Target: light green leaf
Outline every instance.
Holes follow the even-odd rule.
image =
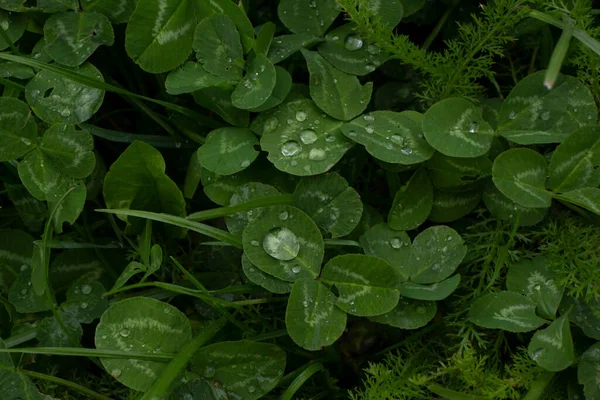
[[[222,206],[229,206],[231,197],[235,194],[239,187],[249,182],[255,181],[257,180],[254,173],[253,168],[248,168],[236,174],[225,176],[215,174],[205,169],[201,169],[201,180],[205,193],[211,201]]]
[[[287,305],[285,323],[290,338],[298,345],[305,349],[315,351],[332,344],[342,335],[346,326],[346,314],[336,306],[336,297],[322,284],[311,279],[299,279],[294,283]]]
[[[396,308],[385,314],[368,318],[375,322],[392,326],[397,328],[411,330],[421,328],[434,318],[437,312],[437,305],[435,302],[416,300],[401,297]]]
[[[411,178],[396,194],[389,212],[388,219],[388,223],[390,227],[396,230],[406,231],[415,229],[425,222],[431,211],[433,203],[433,188],[426,169],[421,168]]]
[[[263,104],[257,107],[251,109],[248,111],[255,112],[260,112],[268,110],[273,108],[281,104],[285,100],[289,93],[291,89],[292,85],[292,78],[289,72],[281,67],[277,66],[275,67],[276,75],[276,83],[270,96]]]
[[[553,319],[562,299],[564,291],[564,287],[559,285],[557,281],[557,275],[551,270],[547,266],[545,258],[541,257],[537,257],[531,260],[523,259],[518,262],[511,265],[508,271],[507,278],[507,290],[525,295],[537,303],[537,310],[539,314],[546,318]]]
[[[415,13],[423,8],[426,2],[426,0],[401,0],[401,2],[403,6],[404,13],[404,17],[407,17]]]
[[[497,130],[498,126],[498,121],[500,113],[501,108],[504,101],[500,98],[488,98],[482,100],[483,114],[483,118],[491,125],[494,130]]]
[[[159,73],[170,71],[184,62],[191,52],[196,19],[194,11],[193,2],[189,0],[139,0],[135,9],[128,22],[126,33],[125,47],[128,55],[146,72]]]
[[[322,174],[332,168],[353,144],[340,132],[341,122],[328,117],[320,111],[312,101],[305,99],[300,99],[284,103],[271,112],[265,122],[261,142],[262,149],[268,152],[268,159],[280,170],[289,174],[302,176]]]
[[[33,400],[45,400],[47,397],[41,394],[32,382],[30,378],[15,368],[11,355],[6,353],[0,353],[0,382],[2,382],[2,389],[3,399],[8,400],[16,400],[20,399]],[[0,338],[0,349],[5,349],[6,347],[3,341]]]
[[[598,187],[600,184],[600,128],[589,126],[577,130],[568,135],[564,140],[555,150],[552,156],[549,169],[549,179],[548,184],[549,188],[556,192],[565,192],[586,187]]]
[[[571,321],[581,328],[586,336],[600,341],[600,316],[597,311],[600,306],[600,301],[594,300],[589,301],[589,304],[582,299],[577,299],[566,295],[561,303],[559,311],[563,314],[569,312],[570,308]]]
[[[557,199],[571,203],[590,211],[600,216],[600,189],[596,188],[583,188],[575,190],[562,194],[556,196]]]
[[[70,314],[73,319],[82,323],[91,323],[102,315],[109,306],[108,299],[104,297],[105,289],[103,285],[97,281],[91,281],[89,282],[82,280],[75,282],[68,290],[66,296],[66,300],[61,306],[65,313]]]
[[[7,37],[10,39],[10,43],[4,39],[4,35],[0,36],[0,51],[8,48],[12,44],[19,40],[24,33],[27,23],[27,17],[23,14],[11,13],[0,9],[0,29],[2,29]]]
[[[209,133],[203,146],[198,150],[197,155],[199,161],[202,166],[210,171],[220,175],[231,175],[247,168],[256,158],[259,154],[253,147],[258,145],[258,141],[254,134],[249,129],[228,127],[215,130]]]
[[[112,46],[114,42],[114,33],[111,23],[105,15],[99,13],[75,12],[66,12],[52,15],[46,22],[44,26],[44,37],[45,43],[44,50],[54,61],[65,66],[74,67],[78,66],[85,62],[94,52],[99,46],[103,45]]]
[[[458,191],[471,190],[475,188],[479,188],[478,182],[487,177],[491,176],[492,167],[492,163],[487,156],[472,158],[458,158],[446,156],[436,152],[427,163],[427,167],[431,181],[436,189],[451,191]]]
[[[273,206],[264,208],[261,218],[249,222],[243,233],[243,246],[244,252],[251,262],[263,271],[285,281],[292,282],[300,278],[316,278],[319,274],[324,253],[324,242],[318,228],[308,215],[293,206]]]
[[[535,314],[535,309],[536,305],[534,301],[518,293],[502,291],[503,292],[490,293],[479,298],[471,306],[469,314],[469,319],[476,325],[492,329],[500,329],[512,332],[528,332],[536,329],[543,325],[546,321]]]
[[[47,347],[62,347],[73,346],[74,344],[70,338],[63,330],[54,317],[50,316],[41,320],[37,327],[37,337],[40,346]],[[57,314],[72,337],[79,341],[83,334],[83,330],[77,319],[72,315],[60,310]]]
[[[14,62],[0,62],[0,78],[7,78],[28,79],[35,75],[35,73],[31,67]]]
[[[258,30],[254,49],[255,53],[259,53],[267,55],[274,36],[277,28],[275,23],[269,21],[261,25],[256,29]]]
[[[232,82],[228,79],[214,75],[208,72],[198,63],[188,61],[181,67],[175,70],[171,71],[167,77],[165,85],[168,94],[176,95],[194,92],[203,89],[216,86],[226,88],[232,88]]]
[[[390,29],[391,28],[395,27],[401,20],[404,14],[404,10],[402,1],[398,0],[373,0],[367,3],[363,3],[367,6],[368,11],[374,15],[381,18],[381,22],[388,24]]]
[[[60,173],[72,178],[82,179],[91,175],[95,167],[96,162],[95,155],[93,151],[93,137],[85,130],[78,131],[71,125],[61,124],[57,124],[52,126],[44,133],[39,147],[40,151],[44,158],[44,162],[48,162]]]
[[[482,108],[463,98],[449,98],[435,104],[426,111],[422,127],[426,138],[430,145],[443,154],[451,157],[472,158],[484,155],[489,151],[494,135],[494,129],[482,118]]]
[[[59,172],[54,165],[50,163],[46,164],[44,155],[40,149],[36,149],[28,154],[18,166],[18,170],[19,176],[23,184],[32,195],[39,200],[57,200],[61,195],[65,193],[72,180]]]
[[[585,85],[574,77],[560,75],[555,84],[553,89],[549,90],[544,85],[545,71],[539,71],[521,80],[513,89],[502,105],[499,120],[499,131],[502,136],[514,142],[521,144],[552,143],[560,143],[573,131],[586,125],[595,125],[597,116],[597,109],[592,95]]]
[[[493,180],[497,188],[506,196],[513,201],[525,207],[536,208],[548,208],[551,204],[552,194],[545,189],[545,183],[547,175],[547,168],[546,159],[540,154],[532,150],[523,148],[519,148],[506,151],[497,157],[494,162],[492,172]]]
[[[543,208],[532,208],[524,207],[510,199],[497,189],[493,182],[489,182],[483,192],[483,201],[492,214],[500,219],[514,223],[518,216],[519,226],[531,226],[540,222],[546,215],[547,209]]]
[[[326,35],[325,41],[318,45],[318,50],[321,55],[336,68],[348,74],[363,76],[373,72],[381,65],[388,60],[389,55],[374,44],[369,42],[365,39],[355,32],[356,27],[354,23],[349,23],[333,30]]]
[[[48,199],[48,206],[50,210],[56,209],[53,217],[54,229],[58,234],[63,233],[63,223],[66,222],[73,225],[83,210],[86,199],[86,188],[82,181],[75,181],[68,184],[64,189],[64,191],[70,190],[63,199],[64,192],[59,192],[58,198],[53,196]]]
[[[199,62],[209,74],[236,81],[242,78],[243,50],[240,40],[240,36],[233,21],[225,15],[217,14],[206,18],[201,21],[196,28],[194,35],[193,47],[196,53]]]
[[[269,99],[276,85],[277,74],[274,66],[268,58],[262,54],[256,54],[248,63],[244,79],[238,83],[231,96],[232,104],[236,107],[242,109],[253,109],[261,106]]]
[[[383,314],[394,308],[398,302],[399,297],[400,277],[392,266],[384,260],[371,256],[350,254],[336,257],[329,261],[324,267],[321,276],[321,281],[327,284],[335,286],[339,294],[336,305],[343,310],[350,314],[360,316],[371,316]]]
[[[100,13],[106,15],[112,22],[117,24],[127,22],[134,10],[137,2],[137,0],[81,0],[81,6],[86,11]]]
[[[194,100],[201,106],[215,112],[224,119],[228,123],[240,127],[247,127],[249,123],[249,115],[248,111],[239,109],[232,104],[231,97],[233,89],[220,87],[211,87],[193,92]]]
[[[246,255],[242,255],[242,262],[241,262],[243,271],[248,280],[255,284],[260,286],[273,293],[280,294],[285,294],[290,292],[293,284],[289,282],[283,281],[275,277],[264,272],[252,264]]]
[[[439,282],[451,276],[462,261],[467,253],[467,249],[461,236],[452,228],[445,226],[435,226],[427,229],[422,232],[414,239],[412,248],[411,277],[413,282],[422,284],[426,284]]]
[[[313,177],[303,178],[298,184],[294,193],[294,205],[302,210],[310,216],[316,224],[331,234],[333,238],[344,236],[348,234],[357,226],[362,214],[363,208],[359,194],[337,173],[330,173]]]
[[[365,254],[378,257],[386,261],[395,268],[396,272],[402,277],[402,280],[408,280],[410,275],[412,246],[410,238],[405,232],[393,230],[388,225],[383,223],[375,225],[366,231],[360,238],[360,242],[364,250]]]
[[[151,146],[139,141],[135,141],[126,149],[110,168],[106,175],[103,188],[104,198],[108,208],[141,210],[166,213],[171,215],[182,216],[186,214],[184,198],[179,188],[165,173],[166,166],[161,154]],[[178,228],[170,228],[178,237],[182,231]],[[135,229],[140,229],[142,220],[138,222]],[[127,221],[126,217],[118,216],[123,220]]]
[[[275,196],[281,194],[278,190],[272,186],[257,182],[249,182],[236,188],[234,194],[232,195],[228,205],[235,205],[243,203],[263,197]],[[224,217],[229,231],[235,235],[241,235],[250,220],[261,219],[263,208],[261,207],[244,212],[240,212]]]
[[[37,136],[37,127],[34,120],[31,117],[31,112],[27,104],[15,98],[7,97],[0,97],[0,161],[10,161],[18,158],[24,155],[35,147],[35,143]]]
[[[288,29],[293,32],[298,34],[303,33],[311,34],[317,36],[322,36],[333,22],[339,13],[339,7],[335,0],[283,0],[279,2],[278,13],[279,18]]]
[[[37,116],[48,124],[59,123],[77,124],[88,120],[99,110],[104,98],[104,91],[80,84],[66,77],[53,72],[42,70],[27,84],[25,93],[27,101]],[[78,73],[103,82],[102,73],[92,65],[87,63],[73,70]]]
[[[290,56],[304,48],[310,47],[318,43],[322,40],[319,36],[315,36],[310,34],[302,34],[285,35],[276,37],[273,41],[269,50],[268,57],[274,65],[286,59]]]
[[[600,342],[593,345],[584,352],[578,366],[578,382],[584,386],[584,391],[586,400],[596,400],[600,399],[600,386],[598,383],[600,380]]]
[[[234,342],[221,342],[202,348],[195,353],[191,362],[191,370],[208,380],[214,386],[225,392],[226,398],[237,398],[247,400],[257,400],[273,389],[282,378],[286,364],[286,353],[275,345],[267,343],[260,343],[241,340]]]
[[[306,60],[310,74],[310,91],[311,97],[320,108],[331,116],[337,119],[346,121],[356,117],[364,111],[370,102],[373,86],[372,81],[362,86],[357,78],[340,71],[335,68],[318,53],[305,50],[301,50]]]
[[[461,280],[460,274],[457,274],[452,277],[437,283],[429,285],[423,285],[412,282],[405,282],[400,285],[400,295],[407,298],[430,301],[437,301],[445,299],[456,290]]]
[[[409,165],[423,162],[432,157],[434,150],[423,138],[421,126],[421,120],[406,112],[399,113],[390,111],[377,111],[361,116],[342,126],[342,131],[348,138],[365,146],[367,151],[376,158],[385,162]]]
[[[104,349],[150,353],[154,352],[171,353],[177,353],[181,347],[191,340],[191,326],[186,316],[176,308],[166,303],[145,297],[136,297],[119,301],[106,310],[96,328],[95,341],[97,349]],[[113,377],[126,386],[139,391],[147,390],[168,364],[158,362],[132,359],[100,358],[102,364]]]
[[[535,332],[528,347],[528,353],[531,359],[543,368],[549,371],[560,371],[566,369],[575,362],[573,343],[570,330],[568,315],[567,313],[551,323],[548,327],[542,330]]]
[[[112,291],[118,289],[124,285],[128,282],[130,278],[141,272],[144,272],[148,269],[145,265],[135,261],[129,263],[116,280],[111,290]]]
[[[254,47],[254,27],[246,14],[243,7],[240,7],[235,3],[230,0],[200,0],[196,5],[198,8],[198,16],[201,18],[216,14],[222,14],[227,16],[234,22],[241,37],[242,44],[244,49],[244,53],[249,53]]]
[[[23,185],[7,185],[8,196],[27,228],[32,231],[37,232],[41,230],[44,220],[48,217],[48,212],[45,204],[32,196]]]
[[[468,192],[456,192],[458,193],[440,191],[436,190],[434,193],[434,197],[431,212],[429,216],[429,220],[438,223],[447,223],[459,220],[473,211],[479,203],[482,196],[481,189],[476,189]]]
[[[8,299],[18,312],[23,313],[35,313],[49,310],[53,307],[45,295],[38,296],[33,289],[31,278],[32,273],[32,269],[28,264],[23,264],[14,270],[18,274],[15,281],[11,285],[8,295]]]

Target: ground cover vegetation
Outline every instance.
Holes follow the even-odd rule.
[[[597,106],[600,99],[600,12],[590,0],[235,0],[0,0],[0,397],[4,400],[69,399],[287,399],[600,400],[600,131]]]

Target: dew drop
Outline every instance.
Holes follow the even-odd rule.
[[[23,289],[20,291],[21,295],[26,295],[28,291],[27,289]]]
[[[296,265],[294,265],[291,270],[292,270],[293,273],[298,274],[301,270],[300,266]]]
[[[305,130],[300,133],[300,138],[302,142],[302,143],[307,145],[315,143],[318,139],[318,137],[315,131],[308,129],[309,130]]]
[[[71,111],[70,110],[65,108],[66,109],[61,110],[60,112],[61,116],[66,117],[70,116],[71,115]]]
[[[371,115],[364,115],[363,117],[364,121],[369,122],[373,122],[375,121],[375,117]]]
[[[119,369],[114,369],[111,371],[111,375],[116,378],[117,378],[121,375],[122,371]]]
[[[205,368],[204,372],[204,376],[206,377],[210,377],[214,376],[215,372],[215,368],[211,366],[209,366]]]
[[[306,120],[307,119],[307,115],[306,113],[302,111],[298,111],[295,117],[297,121],[302,122]]]
[[[20,268],[20,271],[25,271],[27,269],[27,265],[23,264]]]
[[[264,251],[275,259],[287,261],[291,260],[297,257],[300,249],[300,243],[296,235],[290,230],[286,228],[279,227],[271,230],[266,234],[262,244]]]
[[[545,121],[546,121],[550,119],[550,112],[548,111],[546,111],[541,114],[541,119]]]
[[[375,66],[371,64],[367,64],[365,67],[365,68],[368,72],[372,72],[375,71],[376,67]]]
[[[371,134],[374,133],[374,128],[371,126],[367,126],[365,129],[367,133]]]
[[[250,393],[254,393],[256,390],[257,389],[253,386],[249,386],[248,389],[248,390]]]
[[[396,144],[400,146],[402,146],[404,143],[404,139],[402,136],[396,135],[392,135],[390,138],[391,141]]]
[[[82,309],[86,309],[88,307],[88,303],[86,302],[82,302],[80,305],[80,306]]]
[[[424,314],[426,311],[425,307],[417,307],[417,310],[416,308],[417,313],[422,314]]]
[[[534,290],[539,291],[541,290],[541,286],[539,285],[535,285],[534,288]]]
[[[479,130],[479,124],[475,122],[472,122],[469,127],[469,132],[472,133],[477,133]]]
[[[248,167],[251,163],[249,160],[245,160],[241,163],[241,167],[244,168]]]
[[[362,39],[359,36],[351,34],[351,35],[347,36],[345,40],[345,47],[347,50],[354,51],[358,50],[362,48],[364,43]]]
[[[401,149],[401,153],[405,155],[411,155],[413,153],[413,149],[412,148],[407,146]]]
[[[283,221],[288,219],[289,215],[287,211],[282,211],[279,215],[279,219]]]
[[[325,140],[325,141],[330,143],[334,141],[335,141],[335,136],[331,135],[329,136],[327,136]]]
[[[446,239],[448,241],[452,241],[453,239],[454,238],[450,235],[448,235]]]
[[[516,113],[515,111],[511,111],[508,117],[509,119],[513,120],[515,119],[517,114]]]
[[[374,45],[370,45],[367,50],[370,54],[375,55],[380,53],[381,51],[381,50],[378,46]]]
[[[81,286],[81,293],[85,294],[86,295],[91,293],[92,289],[90,285],[86,284],[85,284]]]
[[[300,144],[294,140],[290,140],[282,145],[281,150],[282,155],[287,157],[294,156],[301,152],[302,148]]]
[[[391,247],[395,249],[399,249],[402,247],[402,243],[401,239],[397,237],[394,237],[389,240],[389,242]]]
[[[263,128],[264,133],[269,133],[275,131],[278,127],[279,125],[279,121],[277,117],[273,116],[272,116],[265,121]]]
[[[118,333],[123,337],[128,337],[130,335],[130,331],[127,329],[123,329]]]
[[[326,159],[326,154],[325,150],[316,148],[314,148],[310,150],[309,155],[309,159],[313,161],[322,161]]]
[[[246,79],[243,83],[244,87],[248,89],[252,89],[254,86],[253,84],[250,80]]]
[[[432,269],[434,271],[440,271],[441,267],[442,266],[438,263],[434,263],[436,264],[433,264]]]
[[[252,240],[251,243],[251,245],[256,247],[259,246],[260,243],[256,240]]]

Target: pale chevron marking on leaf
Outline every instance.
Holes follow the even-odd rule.
[[[188,21],[185,25],[173,31],[167,30],[160,32],[156,39],[159,44],[163,45],[171,41],[173,41],[184,35],[192,27],[192,23]]]
[[[309,295],[307,285],[303,285],[302,289],[303,291],[303,297],[306,302],[304,305],[304,322],[310,326],[311,328],[319,324],[330,316],[333,308],[333,304],[328,304],[326,309],[323,304],[318,302],[318,298],[313,300]],[[312,313],[309,309],[308,305],[312,303],[314,301],[314,306],[312,309]],[[318,287],[317,292],[318,294]]]
[[[537,191],[533,190],[531,185],[524,183],[520,181],[515,181],[514,183],[517,187],[531,196],[535,198],[544,202],[546,202],[546,198],[540,195]]]
[[[154,25],[153,30],[153,34],[155,37],[159,35],[163,21],[164,20],[168,5],[166,0],[158,0],[158,5],[157,18]]]
[[[512,103],[523,104],[530,107],[532,113],[530,121],[534,122],[538,119],[539,112],[542,108],[543,102],[542,98],[537,96],[524,97],[520,96],[516,96],[512,98],[508,101],[512,104]]]
[[[554,293],[558,293],[558,289],[555,285],[553,279],[548,279],[538,271],[533,271],[533,273],[527,278],[527,282],[528,296],[538,291],[534,290],[537,285],[544,286],[545,291],[547,289]]]
[[[61,20],[57,20],[56,22],[58,34],[58,36],[62,38],[71,49],[76,52],[78,51],[77,45],[75,43],[72,36],[69,33],[65,25]]]
[[[354,281],[347,282],[333,281],[334,285],[351,286],[357,286],[361,288],[343,296],[341,295],[339,296],[339,300],[345,303],[349,304],[355,299],[366,295],[370,293],[371,291],[370,281],[363,276],[357,273],[348,270],[344,268],[341,268],[335,265],[330,265],[331,270],[349,278],[362,283],[352,282]]]
[[[113,16],[119,16],[125,12],[126,10],[127,0],[121,0],[119,3],[119,4],[116,11],[114,13],[113,11]]]
[[[148,329],[153,329],[158,331],[163,334],[184,334],[184,331],[180,329],[175,329],[170,326],[169,325],[155,319],[147,318],[128,318],[120,321],[120,325],[119,330],[124,328],[145,330]],[[117,326],[115,325],[111,325],[111,328]]]
[[[524,318],[514,314],[518,312],[524,310],[529,310],[533,307],[529,305],[513,305],[506,308],[502,309],[498,312],[494,313],[493,318],[497,320],[510,322],[522,327],[529,327],[532,325],[522,320]]]
[[[83,160],[85,155],[89,150],[85,148],[79,143],[71,137],[67,136],[63,134],[64,135],[55,135],[55,137],[58,141],[63,143],[68,150],[69,146],[73,151],[68,153],[73,157],[73,163],[72,167],[78,167]],[[51,150],[56,152],[58,150],[52,149]]]
[[[63,273],[77,271],[81,271],[98,269],[102,268],[100,262],[95,260],[88,263],[78,264],[63,264],[55,266],[52,266],[52,273]]]
[[[474,108],[468,108],[460,117],[454,126],[450,129],[448,133],[452,136],[461,140],[475,147],[482,148],[486,148],[489,147],[476,141],[465,135],[465,127],[474,111]]]
[[[560,350],[562,350],[563,347],[562,342],[563,341],[562,332],[560,329],[556,329],[554,336],[546,332],[542,331],[538,332],[537,339],[554,347]]]
[[[401,216],[410,215],[414,213],[416,209],[417,209],[427,200],[427,196],[422,196],[413,207],[408,207],[402,206],[401,211],[394,211],[401,215]]]
[[[585,149],[575,154],[569,159],[565,161],[559,165],[554,169],[554,173],[561,173],[566,170],[571,169],[572,164],[577,164],[582,161],[586,160],[591,162],[591,149]]]
[[[462,205],[470,204],[473,200],[477,199],[479,195],[478,193],[474,193],[469,197],[461,197],[447,198],[443,199],[438,197],[434,198],[434,205],[446,208],[450,208]]]
[[[0,249],[0,259],[19,262],[19,263],[27,265],[31,265],[32,263],[32,259],[30,258],[23,257],[23,256],[6,250]]]
[[[152,369],[148,367],[148,362],[146,361],[142,361],[134,359],[130,359],[126,361],[134,368],[140,371],[147,376],[154,378],[158,377],[157,376],[156,372]]]

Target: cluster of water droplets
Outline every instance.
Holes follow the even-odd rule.
[[[299,155],[303,150],[303,145],[311,145],[317,142],[319,137],[316,131],[311,128],[302,130],[299,134],[299,140],[289,140],[282,144],[281,149],[281,154],[285,157],[291,157]],[[314,161],[324,161],[327,157],[327,152],[323,149],[314,147],[309,150],[308,159]],[[278,117],[272,116],[265,121],[263,128],[265,133],[273,132],[279,127],[280,123]],[[308,119],[307,113],[301,110],[298,110],[295,115],[295,120],[291,119],[287,121],[289,125],[294,124],[296,121],[302,123]],[[334,136],[328,136],[325,140],[330,143],[335,140]],[[316,125],[320,125],[321,121],[315,119],[314,124]],[[296,165],[298,163],[292,160],[292,165]]]
[[[381,63],[373,57],[380,54],[382,50],[377,46],[373,44],[368,44],[359,36],[353,33],[352,33],[345,37],[344,43],[344,47],[346,50],[354,52],[365,48],[369,55],[368,62],[369,63],[365,65],[365,69],[369,72],[373,72]],[[339,40],[339,37],[336,36],[332,38],[335,41]]]

